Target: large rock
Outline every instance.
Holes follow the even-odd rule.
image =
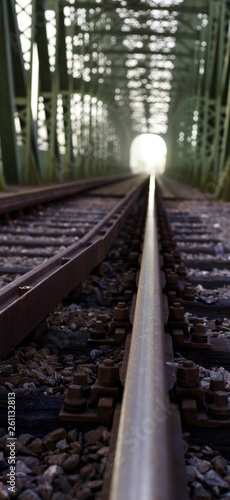
[[[67,438],[67,434],[66,430],[62,428],[57,428],[59,429],[54,430],[44,437],[43,442],[43,443],[47,449],[54,450],[55,448],[55,444],[61,440],[65,439]]]
[[[53,488],[51,484],[47,483],[46,484],[40,485],[35,489],[36,493],[44,500],[50,500],[52,496],[53,490]]]
[[[66,472],[73,469],[77,466],[80,461],[80,455],[78,454],[74,454],[65,460],[65,461],[62,465],[63,468],[65,472]]]
[[[212,461],[212,464],[215,471],[222,476],[226,475],[227,471],[227,464],[228,466],[227,460],[220,456],[216,456]]]
[[[63,468],[61,466],[55,465],[51,465],[45,472],[44,474],[48,476],[58,476],[64,473]]]
[[[27,448],[37,454],[40,454],[44,452],[44,447],[41,439],[37,438],[32,441],[32,443],[28,444]]]
[[[2,500],[6,500],[10,499],[10,498],[7,487],[2,483],[4,482],[0,482],[0,499]]]
[[[28,489],[19,495],[18,500],[41,500],[41,498],[35,491]]]

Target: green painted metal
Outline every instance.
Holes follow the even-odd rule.
[[[170,143],[170,153],[168,157],[167,168],[168,175],[176,176],[179,180],[183,180],[226,199],[230,199],[230,184],[229,180],[230,170],[229,142],[230,138],[229,119],[230,91],[230,74],[229,70],[230,58],[230,41],[229,34],[230,12],[230,2],[226,0],[210,0],[208,16],[204,15],[204,20],[200,30],[200,38],[196,43],[200,50],[194,58],[194,63],[188,71],[188,78],[190,82],[194,81],[194,86],[185,83],[184,87],[185,91],[175,104],[171,105],[168,135]],[[199,72],[193,73],[195,67],[199,68]]]
[[[0,74],[2,75],[0,79],[0,107],[1,111],[0,116],[0,131],[1,137],[2,159],[4,166],[5,178],[8,183],[13,183],[17,184],[20,180],[20,170],[21,164],[16,141],[16,134],[14,121],[15,107],[13,79],[13,71],[10,40],[8,33],[10,32],[7,8],[7,0],[5,0],[0,3],[0,44],[1,48],[0,67]],[[1,175],[1,181],[2,187],[5,185]]]
[[[0,68],[1,72],[0,91],[1,115],[0,119],[1,149],[4,179],[9,184],[67,180],[127,171],[130,143],[137,134],[147,132],[161,135],[168,142],[167,174],[196,186],[210,190],[220,197],[230,198],[230,65],[230,43],[229,38],[230,0],[148,0],[144,1],[90,0],[0,0],[1,44]],[[38,56],[38,90],[36,101],[32,103],[34,78],[33,70],[36,66],[36,52]],[[33,116],[31,107],[37,108],[37,117]]]

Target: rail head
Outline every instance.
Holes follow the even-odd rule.
[[[162,305],[156,220],[154,196],[155,192],[155,178],[153,175],[150,181],[148,205],[142,261],[133,328],[131,346],[123,399],[121,414],[109,500],[175,500],[172,464],[172,458],[169,452],[171,448],[170,439],[170,413],[167,388]]]

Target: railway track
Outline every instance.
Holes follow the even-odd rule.
[[[118,207],[111,204],[118,195],[117,188],[111,186],[112,197],[108,198],[108,188],[91,191],[90,202],[100,195],[109,204],[112,211],[103,218],[105,207],[88,234],[75,234],[80,240],[14,281],[0,291],[7,300],[6,290],[17,290],[17,303],[21,304],[35,292],[33,306],[28,302],[26,318],[32,317],[43,295],[48,305],[36,318],[36,326],[46,315],[46,326],[40,337],[27,338],[12,351],[16,338],[3,341],[11,350],[0,367],[0,412],[6,420],[6,395],[15,393],[17,439],[16,462],[17,487],[20,500],[58,499],[121,500],[125,499],[182,500],[212,500],[230,497],[230,457],[228,441],[230,422],[230,375],[229,350],[230,344],[228,230],[226,223],[230,205],[209,200],[199,194],[195,203],[188,191],[188,200],[178,200],[177,186],[170,192],[170,183],[160,179],[156,198],[154,177],[150,182],[147,213],[145,199],[140,197],[142,187],[132,188],[128,195],[125,187]],[[0,429],[1,467],[0,493],[8,499],[7,480],[7,443],[10,438],[6,429]],[[32,330],[30,320],[20,325],[25,313],[18,313],[17,305],[10,313],[14,312],[14,327],[21,340]],[[22,213],[18,225],[11,222],[11,229],[24,228]],[[18,285],[29,287],[18,300]],[[103,225],[112,216],[112,223],[106,230]],[[66,201],[67,213],[72,207],[72,201]],[[87,259],[87,270],[83,270],[83,263]],[[39,273],[42,266],[44,270],[41,280]],[[59,227],[55,236],[60,239]],[[29,281],[32,272],[34,283]],[[52,217],[48,205],[47,214]]]
[[[143,188],[143,178],[125,180],[116,188],[112,187],[112,195],[106,197],[99,191],[69,200],[45,208],[39,205],[35,213],[28,215],[19,214],[14,220],[8,219],[8,225],[2,224],[2,236],[0,242],[0,258],[4,259],[1,271],[4,281],[12,281],[0,291],[0,329],[2,333],[0,340],[0,356],[3,356],[16,345],[29,333],[38,326],[55,305],[80,284],[90,271],[103,261],[119,230]],[[27,208],[29,202],[25,198],[24,203]],[[19,278],[19,271],[23,273]]]

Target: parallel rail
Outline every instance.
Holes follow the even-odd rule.
[[[67,196],[71,196],[82,193],[87,190],[112,184],[116,182],[121,182],[134,176],[129,174],[130,175],[104,177],[87,180],[80,180],[73,182],[69,182],[58,184],[54,184],[26,189],[20,188],[20,192],[16,187],[12,188],[14,192],[1,192],[0,201],[0,214],[5,214],[9,212],[17,211],[26,208],[39,204],[56,200]]]
[[[29,334],[47,315],[57,304],[81,283],[89,273],[104,260],[128,214],[148,183],[148,176],[139,180],[134,188],[123,198],[117,204],[92,230],[79,241],[22,276],[3,288],[0,292],[0,357],[4,356]]]

